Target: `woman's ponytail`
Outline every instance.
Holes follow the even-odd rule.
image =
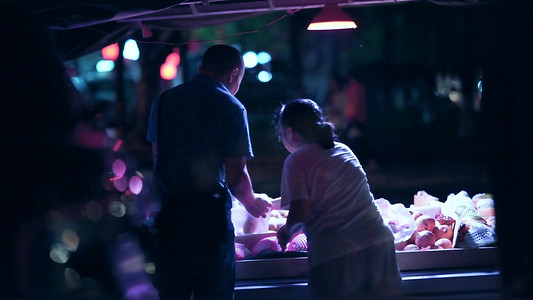
[[[326,149],[330,149],[334,147],[334,143],[336,136],[333,131],[333,125],[327,122],[323,122],[320,124],[318,124],[317,135],[318,140],[317,142],[322,148]]]
[[[307,99],[296,99],[290,101],[283,105],[277,113],[275,119],[277,122],[276,126],[290,127],[300,135],[301,137],[309,142],[318,143],[323,149],[329,149],[334,147],[334,142],[337,138],[332,124],[326,121],[320,108],[313,100]],[[278,133],[281,132],[279,127],[277,129]]]

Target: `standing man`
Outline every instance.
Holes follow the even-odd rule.
[[[265,217],[272,204],[269,200],[254,194],[245,161],[253,157],[246,110],[242,104],[234,95],[238,92],[245,70],[241,54],[237,49],[226,45],[216,45],[209,48],[204,54],[199,71],[190,81],[163,92],[152,105],[147,139],[152,142],[154,159],[154,184],[162,203],[161,211],[156,218],[157,233],[156,270],[155,284],[162,299],[189,299],[192,293],[195,299],[233,299],[235,272],[234,229],[231,220],[231,194],[240,201],[253,217]]]

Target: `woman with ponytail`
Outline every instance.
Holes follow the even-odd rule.
[[[337,141],[333,126],[325,120],[321,109],[314,101],[307,99],[295,99],[281,106],[275,117],[275,126],[282,142],[290,154],[285,160],[282,173],[281,196],[282,206],[290,208],[286,225],[280,228],[277,235],[280,246],[284,249],[294,234],[302,231],[306,234],[308,243],[309,289],[311,299],[329,299],[362,297],[390,299],[401,296],[401,277],[396,261],[393,235],[385,224],[376,206],[368,184],[366,175],[358,159],[349,147]]]

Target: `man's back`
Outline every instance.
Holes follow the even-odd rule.
[[[158,144],[157,167],[158,184],[164,194],[207,192],[214,190],[224,184],[224,158],[231,156],[252,156],[247,127],[246,111],[240,102],[228,92],[224,85],[209,76],[197,75],[190,81],[167,91],[158,100],[158,119],[156,127]]]
[[[193,293],[195,299],[233,299],[235,275],[235,261],[234,232],[230,216],[231,198],[229,193],[243,203],[252,216],[264,218],[271,205],[269,201],[255,196],[246,167],[246,159],[252,156],[246,111],[242,105],[234,96],[238,91],[245,71],[242,56],[236,48],[225,45],[215,45],[205,51],[198,73],[190,82],[164,92],[152,105],[147,138],[152,143],[154,156],[154,182],[162,202],[162,207],[156,218],[156,233],[157,250],[153,255],[157,268],[154,281],[162,299],[189,299]]]

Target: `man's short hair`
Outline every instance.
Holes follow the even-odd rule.
[[[202,61],[202,68],[209,70],[217,74],[221,74],[225,72],[230,71],[235,68],[239,68],[239,69],[243,67],[243,62],[242,57],[240,51],[233,47],[228,45],[218,44],[220,45],[214,45],[207,49],[203,56]]]

